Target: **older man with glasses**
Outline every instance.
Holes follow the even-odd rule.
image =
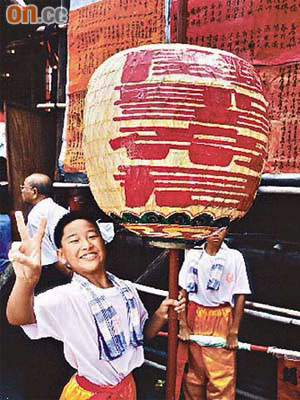
[[[51,198],[52,192],[52,181],[48,176],[40,173],[34,173],[26,178],[20,187],[23,202],[32,206],[28,216],[27,227],[31,235],[35,234],[38,228],[41,218],[46,218],[48,222],[42,244],[42,264],[43,268],[42,277],[40,283],[36,289],[37,293],[51,287],[66,283],[70,280],[71,276],[70,270],[58,260],[53,236],[55,227],[60,218],[69,211],[59,205]]]

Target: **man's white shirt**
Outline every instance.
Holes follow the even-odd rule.
[[[33,207],[28,215],[28,219],[27,226],[29,233],[31,236],[36,233],[37,229],[38,229],[41,218],[44,217],[47,219],[47,224],[45,234],[42,243],[42,265],[47,265],[55,263],[58,259],[56,253],[56,247],[54,243],[54,230],[58,222],[67,212],[69,211],[54,202],[52,198],[49,197],[44,199],[39,202]]]

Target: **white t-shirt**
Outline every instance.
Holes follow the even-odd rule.
[[[186,257],[179,274],[179,284],[183,289],[187,289],[187,277],[190,266],[192,265],[197,268],[198,278],[198,289],[197,293],[189,293],[189,300],[201,305],[209,307],[215,307],[229,302],[234,307],[234,294],[251,294],[244,260],[242,254],[237,250],[228,248],[228,247],[224,242],[216,256],[211,256],[207,254],[204,248],[204,244],[200,249],[192,249],[188,251]],[[220,286],[218,290],[207,289],[207,283],[209,279],[211,268],[220,251],[222,251],[222,255],[225,259],[224,268],[220,281]]]
[[[58,222],[68,211],[53,201],[53,199],[49,197],[37,203],[32,209],[28,215],[27,227],[30,235],[35,234],[39,226],[40,219],[44,216],[47,220],[47,224],[45,234],[42,243],[42,265],[47,265],[55,263],[58,259],[56,253],[56,247],[54,243],[54,230]]]
[[[35,297],[34,302],[34,310],[37,323],[21,326],[30,339],[37,339],[49,337],[62,341],[64,345],[64,354],[66,359],[73,368],[77,370],[79,375],[83,376],[93,383],[99,385],[116,385],[133,370],[143,364],[144,360],[143,346],[134,347],[129,344],[130,337],[126,305],[117,287],[103,289],[92,286],[96,294],[105,295],[113,305],[120,319],[128,347],[121,357],[111,361],[100,360],[99,356],[97,328],[85,297],[77,283],[73,281],[69,284],[53,288]],[[148,316],[147,312],[131,282],[125,281],[133,291],[137,302],[142,328]]]

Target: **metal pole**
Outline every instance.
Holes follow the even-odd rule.
[[[57,118],[56,129],[56,159],[55,180],[60,180],[60,177],[58,167],[58,162],[61,150],[62,144],[63,129],[64,125],[65,111],[64,107],[59,107],[58,104],[64,104],[66,101],[66,94],[67,72],[67,55],[68,51],[67,46],[67,25],[59,25],[57,34],[58,44],[58,61],[57,82],[57,86],[56,99],[52,99],[52,103],[56,103]],[[69,9],[70,4],[70,0],[61,0],[60,6]]]
[[[152,274],[161,267],[163,263],[168,256],[169,255],[169,251],[170,250],[166,249],[161,253],[160,252],[159,256],[154,259],[147,268],[146,271],[135,280],[135,283],[143,283],[145,284],[147,282],[148,278],[152,277]]]
[[[168,356],[167,379],[166,396],[166,400],[175,400],[176,369],[177,345],[178,325],[177,314],[172,306],[169,310],[168,337]],[[169,299],[178,299],[178,283],[179,261],[179,249],[170,249],[169,260]]]
[[[281,186],[259,186],[258,191],[259,194],[284,194],[299,195],[300,193],[300,187],[288,186],[287,187]]]

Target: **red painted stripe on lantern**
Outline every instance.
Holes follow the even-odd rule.
[[[188,129],[183,128],[138,126],[134,127],[120,127],[120,133],[133,132],[136,136],[132,135],[124,136],[114,139],[110,142],[121,140],[126,140],[126,138],[131,137],[137,140],[147,138],[145,139],[152,141],[167,140],[175,140],[178,142],[182,142],[191,141],[195,135],[196,140],[198,136],[202,135],[215,137],[216,136],[231,142],[232,143],[236,143],[237,136],[239,141],[251,142],[255,148],[259,146],[264,147],[266,146],[266,142],[250,136],[241,135],[236,128],[226,128],[214,126],[205,126],[205,125],[190,123]],[[151,131],[156,132],[156,136],[150,135],[146,135],[138,132]]]
[[[152,172],[161,173],[171,173],[175,174],[180,173],[185,174],[187,178],[189,178],[194,175],[196,177],[200,175],[215,176],[220,176],[228,179],[232,178],[233,179],[237,178],[245,181],[254,177],[248,175],[244,173],[239,172],[225,171],[210,169],[193,168],[166,166],[134,166],[134,167],[151,169]],[[118,169],[121,171],[127,168],[133,168],[132,166],[126,167],[128,166],[120,166]]]
[[[237,180],[232,180],[228,182],[223,177],[220,179],[214,179],[208,176],[202,177],[188,177],[180,175],[173,176],[171,175],[155,175],[154,173],[150,173],[153,178],[156,185],[160,187],[185,187],[196,188],[201,187],[214,188],[216,192],[220,190],[227,190],[236,191],[247,192],[247,187],[249,183],[249,180],[245,180],[245,182],[241,182]],[[122,175],[114,175],[115,180],[123,181],[120,186],[124,186],[126,176]],[[258,180],[254,180],[253,184],[258,184]],[[164,184],[164,181],[169,183]],[[174,180],[177,183],[173,183]],[[210,184],[207,183],[210,182]]]
[[[175,96],[181,96],[183,100],[187,97],[191,96],[197,98],[205,93],[206,99],[210,97],[213,103],[224,103],[227,107],[232,106],[232,95],[235,95],[235,100],[240,108],[248,111],[249,109],[261,112],[257,107],[258,106],[264,109],[266,115],[266,105],[261,101],[252,97],[252,96],[236,92],[236,90],[224,87],[219,87],[211,86],[208,84],[197,85],[196,83],[192,85],[176,83],[167,83],[161,82],[155,85],[144,83],[136,85],[132,85],[116,86],[115,89],[120,91],[120,97],[122,101],[117,101],[113,104],[119,105],[120,103],[128,101],[130,102],[134,100],[141,101],[146,100],[149,96],[158,95],[162,97],[172,94]]]
[[[159,188],[161,189],[166,188],[175,188],[179,190],[184,188],[188,188],[195,191],[195,194],[197,189],[202,189],[203,194],[207,188],[207,194],[211,194],[211,191],[214,191],[214,193],[218,192],[219,193],[229,193],[229,191],[232,193],[237,193],[238,196],[244,196],[244,193],[240,190],[245,187],[240,186],[226,185],[216,185],[208,183],[204,184],[191,182],[187,183],[179,182],[179,180],[175,183],[171,182],[163,183],[159,181],[161,180],[156,180],[157,184],[159,184]]]
[[[186,130],[187,129],[160,127],[147,127],[144,129],[148,132],[152,130],[156,135],[146,135],[142,133],[138,133],[139,127],[131,128],[122,128],[122,132],[130,131],[134,131],[134,133],[126,136],[123,136],[110,140],[110,144],[113,150],[116,150],[122,147],[132,147],[133,143],[156,145],[166,144],[173,145],[178,145],[183,143],[189,145],[206,144],[235,147],[241,150],[251,150],[256,152],[263,153],[266,146],[264,142],[253,137],[245,136],[238,133],[237,130],[211,127],[203,127],[190,124],[190,129]]]
[[[114,121],[169,119],[187,121],[201,121],[201,123],[209,123],[213,122],[218,125],[226,125],[247,128],[256,131],[260,133],[267,134],[269,127],[266,115],[265,108],[262,103],[254,101],[252,97],[238,93],[231,89],[223,88],[203,87],[203,99],[197,100],[199,106],[185,105],[185,96],[179,98],[181,104],[178,106],[174,105],[174,101],[169,102],[169,96],[165,97],[158,90],[159,99],[158,104],[153,104],[152,99],[144,99],[143,95],[137,91],[126,92],[126,87],[120,89],[120,99],[117,103],[121,107],[123,116],[114,117]],[[134,99],[138,103],[131,103]],[[169,114],[168,118],[163,114]]]
[[[171,191],[160,191],[156,190],[154,193],[157,205],[161,207],[185,207],[201,205],[204,206],[215,206],[220,207],[221,205],[225,207],[234,207],[239,208],[238,205],[242,200],[237,196],[232,196],[228,194],[222,196],[222,194],[219,195],[220,199],[217,199],[215,193],[211,193],[210,196],[204,192],[193,193],[195,192]],[[204,196],[209,198],[207,199],[203,199]]]
[[[244,189],[246,185],[245,182],[241,182],[237,180],[236,179],[227,181],[222,177],[218,179],[211,177],[206,176],[204,177],[198,176],[192,177],[188,177],[181,175],[167,175],[157,174],[153,173],[152,175],[155,176],[157,181],[161,181],[168,180],[170,181],[170,184],[172,184],[172,181],[180,181],[184,182],[188,180],[191,184],[196,186],[198,185],[202,185],[202,183],[207,184],[208,180],[213,184],[221,184],[220,187],[227,188],[237,188]],[[116,176],[116,180],[123,180],[122,175],[114,175]]]
[[[187,104],[185,100],[183,104],[181,101],[173,101],[169,99],[168,100],[167,105],[166,102],[162,102],[162,98],[157,100],[145,101],[142,103],[122,103],[124,104],[119,106],[121,107],[119,108],[127,110],[134,109],[138,110],[140,109],[144,109],[148,110],[148,106],[149,107],[151,107],[149,110],[157,109],[158,107],[159,111],[162,108],[168,107],[171,109],[177,109],[182,110],[182,109],[194,111],[195,109],[195,102],[193,101],[187,102]],[[198,102],[200,107],[201,106],[201,102]],[[189,105],[190,102],[193,105]]]
[[[192,134],[180,135],[165,134],[161,131],[161,136],[156,136],[140,135],[136,133],[123,137],[112,139],[110,143],[112,149],[117,150],[123,147],[127,149],[127,156],[131,159],[145,159],[154,160],[165,159],[171,149],[180,150],[187,150],[189,153],[190,161],[196,164],[209,165],[228,166],[232,161],[234,156],[247,156],[247,161],[237,159],[236,164],[246,166],[252,169],[259,172],[265,152],[265,147],[258,147],[256,141],[251,138],[245,137],[240,135],[236,135],[236,143],[226,143],[222,140],[210,139],[194,139]],[[227,131],[224,129],[224,137]],[[261,158],[257,158],[260,154]],[[174,133],[178,131],[173,130]]]
[[[161,74],[165,75],[172,74],[195,75],[201,78],[203,77],[216,79],[217,78],[233,83],[237,82],[238,84],[248,88],[260,91],[262,90],[261,82],[251,68],[248,63],[241,59],[236,58],[228,54],[209,52],[202,50],[190,49],[182,53],[182,57],[178,57],[175,53],[164,49],[159,50],[141,50],[137,52],[128,54],[125,63],[121,80],[124,83],[145,81],[149,76],[151,71],[152,75],[157,75]],[[213,62],[203,62],[205,55],[209,61],[210,54],[213,58]],[[199,62],[199,55],[202,62]],[[195,68],[197,72],[194,72]]]
[[[216,185],[208,184],[206,188],[210,191],[200,190],[195,190],[194,182],[198,180],[196,177],[191,183],[191,176],[177,175],[174,177],[183,182],[178,182],[177,190],[172,189],[174,185],[169,180],[169,175],[154,175],[155,171],[178,173],[180,170],[188,173],[187,169],[173,167],[170,172],[170,168],[143,166],[120,166],[119,169],[122,175],[114,175],[114,180],[119,180],[121,185],[125,190],[126,206],[131,207],[140,207],[145,205],[153,193],[158,206],[183,207],[194,205],[219,205],[223,202],[228,207],[237,207],[237,203],[240,203],[239,209],[244,211],[248,207],[250,199],[241,197],[247,197],[258,184],[259,179],[244,175],[245,181],[244,191],[237,190],[238,193],[231,189],[227,190],[221,185]],[[199,198],[202,196],[209,197],[209,200]],[[233,178],[236,174],[230,173]],[[224,177],[229,175],[225,173]],[[184,187],[181,183],[185,183]]]
[[[127,85],[121,85],[115,86],[114,90],[123,90],[125,87],[127,91],[131,90],[135,90],[146,89],[148,93],[151,89],[157,90],[158,87],[160,91],[172,90],[170,89],[175,88],[178,90],[186,90],[189,94],[191,90],[192,93],[197,91],[201,92],[203,87],[203,83],[194,83],[166,82],[158,82],[152,83],[145,82],[141,83],[131,83]]]

